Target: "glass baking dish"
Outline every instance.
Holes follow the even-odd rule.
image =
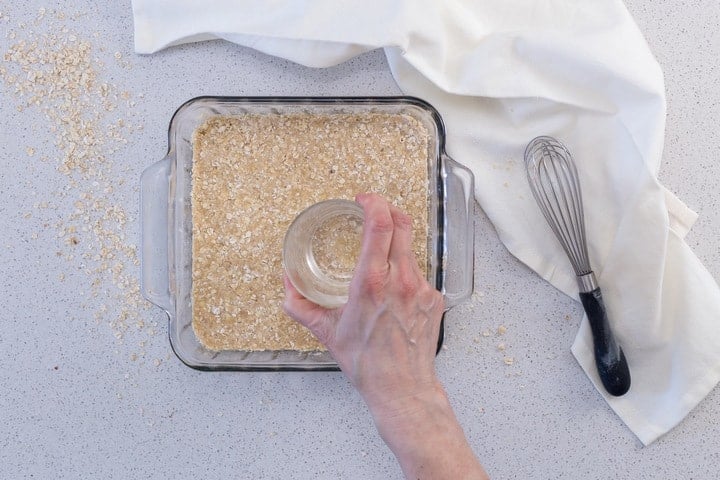
[[[192,137],[196,129],[212,116],[304,114],[345,114],[384,113],[409,115],[422,123],[430,134],[428,162],[429,193],[428,236],[428,279],[445,296],[446,311],[469,297],[473,290],[473,177],[471,172],[447,156],[444,149],[445,133],[441,117],[433,107],[424,101],[413,97],[197,97],[180,106],[170,121],[167,156],[144,170],[141,180],[141,290],[146,299],[165,310],[169,318],[169,336],[172,349],[181,361],[193,368],[204,370],[338,370],[337,364],[328,352],[212,350],[205,348],[196,338],[192,325],[192,220],[191,189],[193,153]]]

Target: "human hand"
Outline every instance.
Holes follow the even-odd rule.
[[[376,418],[402,417],[414,404],[413,399],[427,395],[434,395],[441,389],[435,374],[434,361],[444,303],[442,295],[429,284],[420,270],[412,248],[412,219],[377,194],[360,194],[355,199],[364,209],[364,222],[361,252],[350,287],[348,302],[338,309],[327,309],[306,300],[285,277],[286,296],[284,308],[290,316],[308,328],[329,350],[343,371],[365,400]]]

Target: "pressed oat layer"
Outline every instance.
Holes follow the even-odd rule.
[[[193,137],[192,210],[193,235],[192,294],[193,329],[200,342],[210,350],[324,350],[311,333],[284,314],[281,253],[284,234],[294,217],[311,204],[331,198],[352,199],[358,192],[377,192],[414,218],[414,248],[421,270],[426,272],[427,254],[428,162],[428,132],[422,124],[408,115],[369,113],[365,114],[279,114],[212,117],[196,130]]]

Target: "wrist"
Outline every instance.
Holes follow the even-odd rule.
[[[435,381],[432,385],[406,397],[398,398],[381,406],[370,406],[377,428],[382,438],[397,458],[407,478],[444,478],[487,479],[486,474],[469,446],[463,431],[456,418],[445,391],[439,382]]]
[[[406,395],[394,397],[380,404],[368,404],[378,431],[383,439],[394,452],[399,448],[408,444],[407,439],[415,436],[428,434],[451,425],[457,424],[453,411],[443,387],[438,380],[432,382]]]

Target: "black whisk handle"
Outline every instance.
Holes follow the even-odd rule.
[[[589,292],[580,292],[580,299],[587,314],[593,337],[596,364],[599,376],[607,392],[614,396],[622,396],[629,390],[631,382],[629,368],[624,353],[615,338],[610,327],[600,288],[596,288]]]

